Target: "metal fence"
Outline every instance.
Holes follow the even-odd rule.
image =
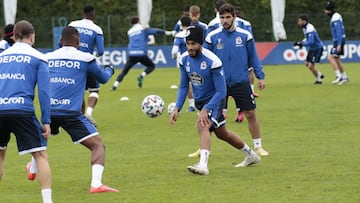
[[[96,23],[104,30],[105,46],[110,47],[126,46],[128,42],[127,32],[130,27],[130,16],[114,15],[108,15],[106,16],[96,16]],[[68,23],[72,20],[77,20],[73,17],[66,16],[64,17],[34,17],[26,18],[35,25],[36,33],[36,46],[40,48],[53,48],[53,35],[52,33],[54,28]],[[274,41],[272,33],[272,23],[270,14],[262,14],[264,15],[249,16],[245,18],[252,23],[254,35],[256,41]],[[342,13],[344,20],[346,29],[347,39],[355,40],[360,38],[360,28],[359,13]],[[331,40],[329,25],[330,18],[321,13],[309,14],[310,21],[316,28],[320,36],[324,40]],[[304,37],[302,31],[296,24],[298,14],[286,14],[284,24],[287,33],[288,41],[296,41],[300,40]],[[162,28],[163,29],[172,30],[178,18],[168,17],[163,12],[158,14],[153,14],[153,17],[150,23],[152,27]],[[156,39],[156,45],[170,45],[173,41],[173,37],[159,36]],[[201,18],[201,21],[208,23],[214,16],[206,16]],[[156,19],[160,19],[157,22]]]

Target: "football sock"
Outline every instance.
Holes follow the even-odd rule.
[[[203,166],[207,167],[208,163],[209,156],[210,152],[209,151],[205,149],[201,149],[200,152],[200,162],[199,162],[201,166]]]
[[[36,161],[32,155],[31,160],[31,165],[30,170],[29,168],[30,173],[35,173],[36,174],[38,170]]]
[[[317,81],[321,81],[322,79],[321,78],[322,74],[319,70],[317,73]]]
[[[255,138],[257,139],[253,139],[253,142],[254,148],[261,147],[262,147],[262,145],[261,138]]]
[[[195,107],[195,99],[193,98],[189,99],[188,100],[189,106]]]
[[[347,75],[344,71],[341,75],[342,78],[347,78]]]
[[[101,186],[102,185],[101,181],[102,179],[102,175],[104,170],[104,166],[103,166],[99,164],[96,164],[92,165],[92,175],[91,186],[97,188]]]
[[[118,81],[115,81],[113,85],[114,87],[118,87],[119,83]]]
[[[251,154],[251,150],[249,146],[248,145],[244,143],[244,147],[240,149],[242,150],[240,151],[243,151],[246,155],[250,155]]]
[[[340,71],[338,70],[336,70],[335,73],[336,77],[341,77]]]
[[[141,75],[142,79],[143,78],[147,75],[146,72],[142,72]]]
[[[52,198],[52,189],[42,189],[41,192],[43,200],[44,203],[53,203]]]

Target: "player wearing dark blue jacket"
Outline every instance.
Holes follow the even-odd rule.
[[[49,71],[47,65],[47,59],[43,54],[33,48],[35,41],[35,31],[33,25],[27,21],[22,20],[15,24],[14,29],[15,44],[4,51],[0,55],[0,180],[2,175],[2,171],[7,145],[10,139],[10,133],[15,134],[19,155],[31,153],[35,160],[39,163],[38,167],[40,176],[39,183],[40,183],[43,202],[52,202],[51,179],[51,174],[46,151],[47,147],[47,139],[50,135],[50,102]],[[34,101],[36,85],[37,87],[41,113],[41,125],[35,115]]]
[[[48,61],[48,67],[50,71],[51,108],[51,127],[53,134],[59,133],[60,126],[68,133],[75,144],[80,143],[91,151],[92,177],[90,191],[91,193],[108,192],[117,192],[117,190],[103,185],[101,181],[104,168],[105,156],[105,147],[96,128],[91,123],[81,112],[82,100],[84,96],[87,76],[90,75],[101,83],[105,83],[110,79],[114,72],[112,66],[105,66],[104,69],[98,67],[94,56],[90,54],[78,50],[79,42],[79,32],[73,26],[66,26],[63,30],[61,39],[62,47],[52,52],[46,54]]]
[[[87,53],[94,54],[95,49],[96,47],[96,56],[102,56],[104,52],[104,38],[102,29],[94,23],[95,15],[95,8],[90,5],[86,5],[83,9],[83,14],[84,18],[80,20],[73,21],[68,25],[75,27],[79,31],[80,35],[80,39],[79,50]],[[98,101],[100,88],[99,81],[96,81],[92,76],[88,76],[86,85],[86,89],[90,92],[88,99],[88,105],[85,112],[85,102],[83,108],[83,110],[87,118],[96,126],[96,122],[92,115],[94,109]]]
[[[293,46],[297,46],[301,48],[303,46],[308,48],[308,52],[305,64],[316,78],[316,80],[314,84],[322,84],[322,80],[324,77],[320,71],[315,67],[315,63],[319,63],[320,60],[323,52],[323,46],[324,46],[315,28],[312,24],[308,22],[308,15],[306,14],[302,14],[298,16],[297,23],[302,29],[304,34],[305,38],[303,41],[295,42]]]
[[[332,65],[334,72],[335,70],[336,79],[331,83],[341,85],[346,83],[350,81],[345,71],[340,57],[344,54],[344,50],[345,40],[346,38],[344,25],[342,16],[337,12],[335,10],[335,4],[332,2],[327,2],[324,9],[324,13],[330,17],[330,28],[332,36],[333,46],[333,47],[328,55],[328,60],[331,65]]]
[[[200,175],[209,175],[208,162],[211,142],[209,133],[214,132],[218,138],[230,144],[236,148],[243,151],[247,156],[244,161],[236,165],[236,167],[245,167],[260,162],[260,157],[245,144],[237,134],[227,129],[225,125],[225,119],[222,112],[225,103],[226,89],[226,85],[221,61],[214,53],[202,47],[203,39],[203,28],[190,26],[188,30],[189,33],[186,38],[187,48],[187,52],[183,53],[180,65],[180,81],[176,106],[170,117],[170,125],[173,126],[177,119],[185,101],[190,83],[193,89],[193,95],[195,99],[196,108],[200,111],[197,120],[197,126],[200,138],[200,161],[196,164],[186,168],[191,172]]]
[[[129,42],[127,51],[128,59],[122,71],[118,76],[112,87],[112,90],[116,90],[121,81],[122,81],[129,71],[135,64],[140,63],[146,66],[146,69],[137,77],[139,89],[140,87],[141,89],[144,77],[151,73],[155,69],[155,65],[148,55],[148,35],[172,35],[172,31],[167,31],[160,29],[154,28],[148,27],[150,28],[144,28],[140,23],[140,18],[136,16],[131,18],[130,23],[131,21],[132,27],[128,31]]]
[[[249,67],[253,67],[255,75],[258,80],[258,88],[261,89],[265,88],[265,75],[262,69],[262,66],[257,54],[252,34],[248,31],[237,27],[235,21],[236,20],[235,7],[227,3],[220,7],[219,13],[222,26],[208,34],[205,40],[204,47],[209,49],[217,55],[222,60],[225,74],[227,89],[227,97],[232,96],[235,100],[237,111],[243,111],[248,121],[248,127],[253,139],[255,149],[260,155],[265,156],[270,154],[262,148],[262,147],[259,123],[258,122],[255,111],[256,105],[252,90],[249,82],[248,69]]]

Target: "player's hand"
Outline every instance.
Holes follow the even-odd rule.
[[[265,88],[265,81],[263,80],[258,80],[258,89],[261,90]]]
[[[299,47],[301,50],[302,46],[302,43],[300,42],[294,42],[293,46],[295,47]]]
[[[174,126],[175,123],[179,115],[179,111],[177,107],[176,107],[172,113],[171,113],[169,122],[170,126],[170,127]]]
[[[46,138],[50,137],[51,133],[51,129],[49,124],[43,124],[42,127],[42,132],[43,130],[42,135],[45,139]]]
[[[203,108],[200,112],[198,116],[197,123],[197,125],[203,128],[210,128],[211,124],[211,123],[208,117],[208,112],[207,110]]]

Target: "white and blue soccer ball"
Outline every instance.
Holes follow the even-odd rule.
[[[157,95],[149,95],[145,97],[142,102],[142,110],[145,115],[149,117],[154,118],[160,116],[163,112],[165,108],[165,104],[163,99],[159,96]]]
[[[167,108],[168,113],[170,114],[174,111],[176,107],[176,103],[174,102],[173,102],[169,104]]]

